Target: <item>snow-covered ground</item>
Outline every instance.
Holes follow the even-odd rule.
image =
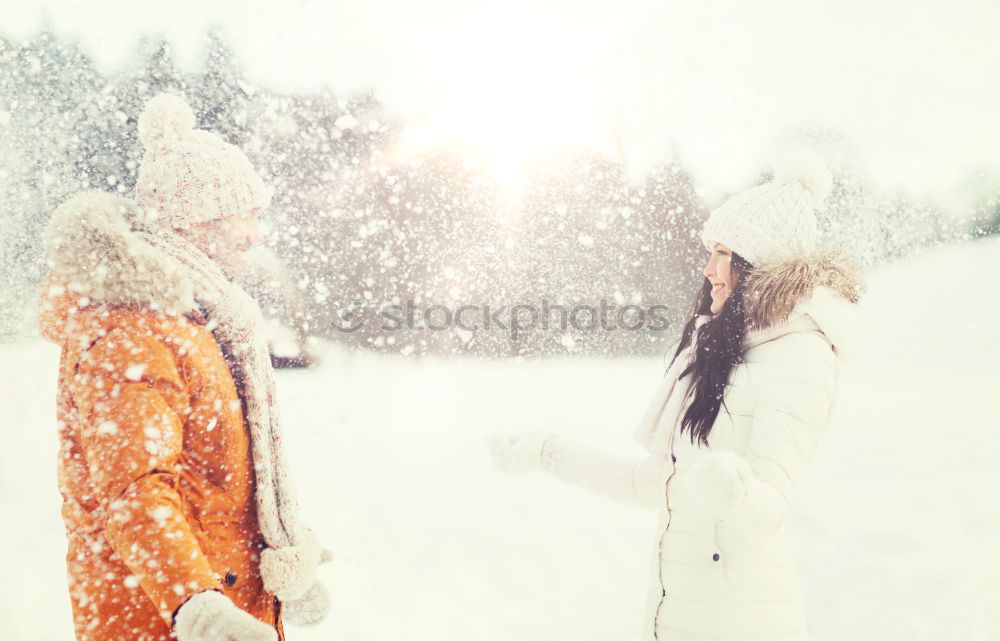
[[[319,370],[280,373],[279,385],[305,514],[338,558],[322,570],[335,597],[335,611],[318,629],[287,628],[290,640],[616,641],[638,639],[655,516],[612,503],[534,475],[510,478],[493,472],[483,437],[496,430],[548,429],[628,449],[632,430],[663,370],[662,360],[560,359],[494,362],[386,357],[328,347]],[[1000,310],[1000,237],[930,251],[873,273],[862,309],[864,350],[843,372],[839,414],[797,488],[793,532],[815,641],[980,640],[1000,638],[1000,503],[995,494],[1000,485],[1000,344],[995,329]],[[0,455],[0,570],[0,615],[6,638],[20,640],[72,639],[63,563],[64,544],[55,477],[54,394],[57,352],[50,344],[30,342],[0,348],[0,399],[3,421]]]

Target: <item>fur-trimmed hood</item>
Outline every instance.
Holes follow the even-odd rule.
[[[44,246],[50,273],[43,290],[40,305],[40,325],[45,338],[58,342],[69,310],[99,303],[147,308],[173,315],[198,310],[194,297],[194,284],[186,272],[172,259],[134,234],[134,224],[142,216],[134,201],[116,194],[93,190],[76,193],[54,211],[44,234]]]
[[[787,260],[754,267],[748,276],[744,292],[744,311],[747,322],[747,348],[787,333],[801,329],[819,329],[828,338],[840,357],[850,357],[854,354],[857,331],[856,308],[865,288],[860,265],[841,250],[830,248],[822,248],[813,252]]]

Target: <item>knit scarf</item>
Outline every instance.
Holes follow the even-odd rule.
[[[220,267],[191,242],[171,230],[152,225],[132,223],[136,235],[177,263],[177,267],[189,276],[194,286],[194,298],[206,313],[209,328],[227,356],[227,360],[244,407],[245,421],[248,427],[256,483],[255,498],[260,531],[271,548],[292,546],[300,542],[301,533],[295,489],[289,476],[282,446],[282,432],[275,400],[275,381],[262,314],[255,300],[238,285],[227,278]]]
[[[634,434],[634,438],[654,454],[669,457],[674,428],[683,410],[690,391],[693,375],[679,378],[680,374],[691,361],[695,352],[698,332],[705,323],[712,318],[712,314],[701,314],[696,317],[694,329],[690,343],[680,353],[669,368],[649,405]]]

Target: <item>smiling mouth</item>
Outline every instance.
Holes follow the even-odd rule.
[[[718,283],[713,286],[711,292],[713,295],[719,292],[723,289],[724,289],[725,285],[724,283]]]

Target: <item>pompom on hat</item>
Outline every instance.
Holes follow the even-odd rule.
[[[787,158],[774,172],[774,180],[736,194],[712,211],[701,232],[701,241],[710,252],[716,242],[724,244],[755,266],[805,254],[815,249],[820,239],[814,209],[823,202],[832,188],[832,176],[821,159],[815,155],[802,153]]]
[[[254,170],[248,158],[239,148],[226,142],[214,133],[195,129],[195,116],[186,102],[178,96],[162,93],[148,101],[138,121],[138,134],[146,150],[139,172],[136,188],[136,202],[146,217],[181,230],[195,224],[242,213],[257,208],[263,209],[269,204],[273,193]]]

